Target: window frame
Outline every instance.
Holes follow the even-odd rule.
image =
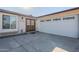
[[[15,28],[11,28],[11,24],[12,26],[11,21],[11,17],[15,15],[3,15],[2,16],[2,29],[16,29],[16,27]],[[4,19],[3,21],[4,16],[9,16],[9,22],[10,20],[9,24],[9,28],[3,28],[4,24],[3,25]],[[18,18],[16,18],[15,23],[17,19]],[[16,26],[16,24],[14,25]],[[15,16],[15,17],[16,17],[17,16]]]

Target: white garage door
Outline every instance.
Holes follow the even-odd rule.
[[[37,30],[41,32],[49,33],[59,35],[67,36],[77,38],[78,36],[78,16],[76,15],[72,16],[69,16],[63,17],[58,20],[58,18],[54,19],[52,19],[49,21],[50,20],[46,21],[44,21],[40,20],[42,21],[38,20],[37,23]]]

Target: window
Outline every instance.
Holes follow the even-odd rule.
[[[16,29],[16,17],[14,16],[10,16],[10,28],[12,29]]]
[[[45,20],[47,21],[51,21],[51,19],[47,19],[49,20]]]
[[[42,22],[44,22],[44,20],[39,21]]]
[[[10,27],[10,16],[4,16],[3,14],[3,24],[2,22],[3,26],[3,29],[9,29]]]
[[[23,19],[23,17],[20,18]]]
[[[64,20],[75,19],[74,15],[73,17],[66,17],[62,19]]]
[[[16,29],[16,17],[14,16],[3,15],[2,22],[3,20],[2,25],[3,29]]]
[[[59,18],[55,18],[57,19],[53,19],[53,21],[57,21],[62,19]]]

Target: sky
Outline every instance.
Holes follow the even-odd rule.
[[[36,16],[40,16],[52,13],[62,11],[68,9],[73,8],[75,7],[0,7],[0,9],[3,9],[12,11],[24,14],[28,15],[32,15],[38,17]]]

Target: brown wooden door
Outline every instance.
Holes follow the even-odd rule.
[[[26,32],[35,31],[35,20],[30,19],[26,19]]]

